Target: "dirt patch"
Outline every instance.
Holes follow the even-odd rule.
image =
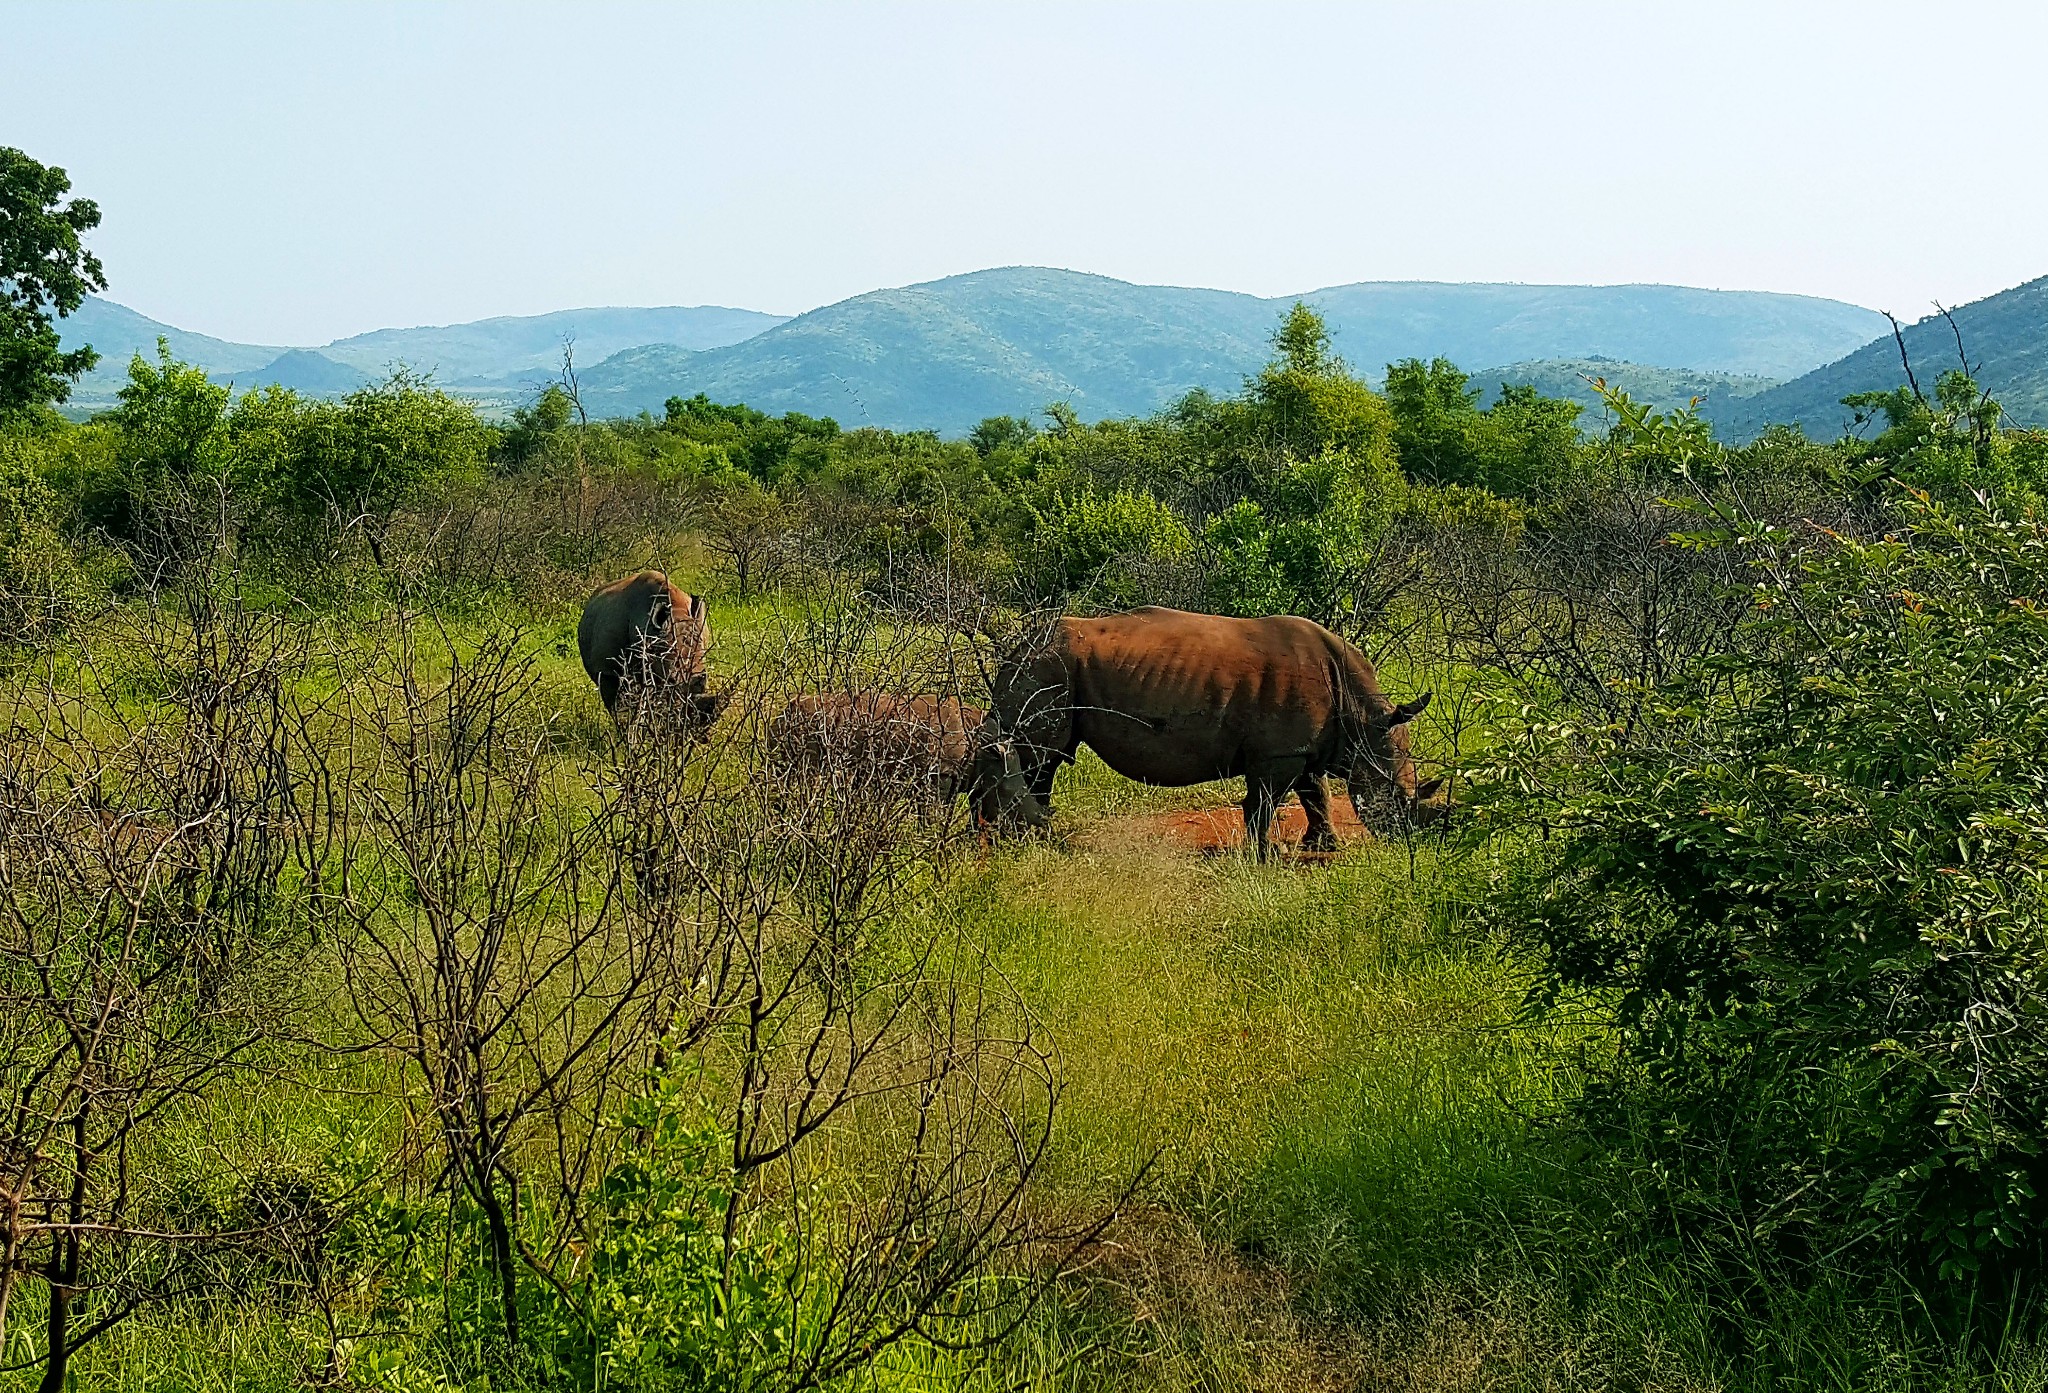
[[[1247,841],[1241,808],[1233,804],[1198,809],[1176,810],[1129,819],[1127,826],[1176,846],[1212,856],[1244,850]],[[1306,813],[1298,801],[1291,799],[1278,809],[1269,835],[1291,859],[1315,862],[1330,860],[1334,852],[1302,851],[1300,844],[1307,831]],[[1332,821],[1340,846],[1371,840],[1372,834],[1359,822],[1348,799],[1340,795],[1330,797]]]

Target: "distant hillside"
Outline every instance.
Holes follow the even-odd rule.
[[[1779,385],[1778,378],[1649,366],[1597,357],[1578,359],[1555,359],[1513,364],[1472,373],[1471,386],[1482,391],[1481,405],[1491,405],[1503,385],[1528,385],[1545,395],[1579,401],[1586,409],[1581,425],[1593,426],[1605,408],[1589,379],[1600,379],[1663,411],[1682,407],[1693,398],[1701,398],[1703,415]]]
[[[1386,362],[1405,357],[1445,357],[1461,366],[1599,357],[1640,365],[1787,379],[1860,346],[1888,327],[1879,313],[1841,302],[1800,295],[1651,285],[1555,286],[1375,282],[1329,288],[1304,295],[1330,319],[1337,348],[1358,368],[1377,376]]]
[[[958,433],[991,414],[1035,415],[1053,400],[1067,399],[1088,419],[1152,412],[1195,386],[1230,392],[1266,357],[1277,310],[1257,297],[1212,290],[1146,287],[1061,271],[1013,270],[978,273],[922,285],[873,292],[802,315],[741,344],[700,353],[646,347],[618,355],[583,374],[586,401],[609,412],[658,411],[668,395],[700,393],[774,412],[796,410],[833,417],[850,426],[926,427]]]
[[[1634,363],[1783,377],[1865,341],[1882,317],[1853,306],[1808,297],[1661,287],[1538,287],[1367,283],[1268,299],[1222,291],[1144,286],[1061,270],[1008,267],[862,295],[797,317],[740,344],[698,353],[661,348],[630,349],[584,373],[586,402],[609,413],[658,412],[668,395],[700,393],[773,412],[799,410],[861,424],[963,431],[988,414],[1036,414],[1051,400],[1066,399],[1086,418],[1150,413],[1195,387],[1232,392],[1270,356],[1269,337],[1288,302],[1302,297],[1324,309],[1338,347],[1360,372],[1376,378],[1391,359],[1442,355],[1464,364],[1605,356]]]
[[[697,351],[737,343],[785,321],[785,317],[750,310],[709,306],[642,308],[585,308],[524,317],[501,317],[448,326],[379,330],[334,341],[320,349],[325,356],[379,376],[397,362],[434,375],[443,385],[499,384],[525,376],[552,374],[560,365],[564,337],[573,338],[578,365],[592,365],[625,349],[656,343]]]
[[[564,335],[574,335],[579,363],[593,364],[625,347],[657,341],[704,349],[732,343],[784,321],[781,316],[724,307],[594,308],[430,328],[377,330],[313,350],[235,343],[175,328],[108,300],[88,296],[78,312],[57,322],[66,349],[89,343],[101,352],[102,363],[75,386],[70,405],[78,410],[111,406],[136,352],[153,357],[159,335],[167,339],[174,355],[243,390],[275,382],[312,395],[338,395],[383,375],[398,362],[431,374],[445,387],[500,388],[487,396],[524,395],[530,379],[552,373],[559,365]]]
[[[171,329],[106,301],[94,300],[62,326],[67,343],[94,341],[108,361],[74,396],[81,408],[110,403],[131,353],[167,334],[176,353],[245,390],[278,379],[309,393],[337,394],[402,362],[497,408],[525,398],[558,367],[563,337],[574,337],[587,405],[608,415],[660,410],[668,396],[699,393],[773,412],[799,410],[857,424],[963,432],[989,414],[1035,415],[1062,398],[1088,419],[1151,413],[1195,388],[1231,393],[1270,356],[1270,336],[1291,300],[1306,298],[1328,317],[1336,345],[1362,375],[1376,380],[1390,360],[1444,356],[1464,366],[1614,360],[1638,370],[1787,378],[1844,355],[1885,327],[1882,318],[1852,305],[1802,296],[1650,286],[1577,287],[1367,282],[1271,298],[1208,289],[1147,286],[1062,270],[1006,267],[860,295],[791,319],[728,308],[584,309],[431,328],[378,330],[307,351],[235,344]],[[1553,375],[1568,394],[1584,390],[1568,368]]]
[[[368,374],[312,350],[291,349],[257,371],[237,375],[237,386],[246,389],[275,384],[309,396],[341,396],[364,385],[370,380]]]
[[[1976,378],[2004,405],[2013,423],[2048,427],[2048,276],[1954,309],[1954,329],[1941,315],[1930,316],[1906,328],[1902,335],[1918,381],[1930,395],[1941,372],[1959,366],[1957,331]],[[1852,413],[1839,402],[1844,395],[1905,385],[1898,348],[1887,327],[1884,334],[1849,355],[1713,415],[1719,432],[1732,439],[1748,439],[1770,423],[1796,423],[1816,438],[1833,439],[1849,428]]]
[[[165,325],[116,303],[95,297],[87,297],[77,312],[56,322],[66,350],[90,343],[101,355],[100,365],[74,385],[70,404],[78,409],[111,405],[119,388],[126,383],[129,362],[137,352],[153,360],[159,336],[167,339],[173,355],[221,378],[260,369],[278,358],[283,348],[229,342]]]

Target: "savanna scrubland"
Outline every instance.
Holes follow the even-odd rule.
[[[117,408],[79,424],[19,403],[0,432],[0,1086],[0,1387],[1692,1389],[2039,1387],[2048,1089],[2042,889],[2048,776],[2048,449],[1959,374],[1862,401],[1867,439],[1818,443],[1785,429],[1730,450],[1690,412],[1658,413],[1609,391],[1603,417],[1521,388],[1487,406],[1451,363],[1396,362],[1376,392],[1333,356],[1317,316],[1296,306],[1244,390],[1136,420],[991,419],[960,441],[678,397],[659,418],[588,420],[572,372],[503,424],[403,373],[337,401],[229,392],[169,355],[135,360]],[[1392,693],[1435,692],[1415,747],[1457,803],[1447,831],[1358,842],[1330,862],[1203,854],[1164,834],[1165,814],[1232,801],[1237,789],[1145,790],[1086,760],[1062,774],[1049,830],[985,838],[920,788],[849,766],[772,779],[765,730],[793,692],[984,693],[993,664],[1047,615],[1145,604],[1315,618],[1362,646]],[[599,583],[648,565],[709,597],[720,720],[700,731],[652,696],[628,734],[613,727],[573,654],[580,603]]]

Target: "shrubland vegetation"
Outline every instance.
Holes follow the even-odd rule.
[[[1575,404],[1515,390],[1486,407],[1451,363],[1393,363],[1379,394],[1334,357],[1317,316],[1296,306],[1245,389],[1138,420],[988,419],[962,441],[677,397],[658,418],[586,420],[573,372],[502,424],[403,373],[335,401],[227,392],[166,353],[135,361],[117,407],[83,424],[51,415],[61,363],[0,424],[0,1313],[0,1387],[720,1388],[1731,1388],[2040,1386],[2048,1025],[2042,1014],[2048,449],[1959,374],[1856,404],[1886,422],[1869,442],[1814,442],[1785,430],[1730,451],[1689,411],[1660,415],[1611,390],[1597,430]],[[1452,777],[1460,810],[1448,838],[1362,846],[1317,869],[1177,852],[1148,815],[1187,802],[1077,766],[1051,836],[980,847],[918,790],[832,768],[799,785],[764,777],[766,727],[792,691],[978,691],[995,654],[1045,612],[1151,603],[1318,618],[1367,648],[1392,689],[1436,689],[1417,748]],[[578,605],[599,582],[653,563],[712,595],[723,718],[707,732],[654,705],[631,740],[613,732],[568,647]]]

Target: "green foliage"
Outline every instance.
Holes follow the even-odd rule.
[[[99,258],[84,249],[79,236],[99,225],[100,213],[93,200],[65,198],[72,186],[64,169],[40,164],[17,148],[0,146],[0,424],[38,407],[67,400],[73,380],[94,368],[99,356],[89,347],[65,352],[50,316],[64,317],[77,310],[88,292],[107,288]]]
[[[968,441],[984,459],[1002,449],[1025,445],[1037,433],[1027,419],[1009,416],[996,416],[983,419],[969,435]]]
[[[1480,411],[1467,375],[1440,357],[1428,363],[1412,358],[1388,366],[1385,386],[1387,403],[1395,421],[1394,439],[1401,463],[1410,477],[1422,483],[1482,487],[1504,496],[1528,498],[1559,490],[1584,469],[1585,453],[1576,422],[1581,410],[1576,402],[1542,396],[1531,386],[1507,385],[1491,407]]]
[[[1276,354],[1250,386],[1249,403],[1260,442],[1298,460],[1342,451],[1368,460],[1384,453],[1391,447],[1392,419],[1384,399],[1353,376],[1331,349],[1328,329],[1321,317],[1303,303],[1296,302],[1274,336]]]
[[[1906,500],[1907,537],[1793,551],[1783,530],[1707,529],[1693,545],[1747,547],[1758,563],[1752,613],[1724,656],[1656,695],[1636,732],[1529,723],[1494,775],[1495,811],[1549,838],[1532,846],[1519,897],[1503,921],[1544,967],[1536,1005],[1598,1004],[1617,1028],[1619,1070],[1583,1104],[1594,1118],[1642,1115],[1672,1211],[1688,1221],[1737,1217],[1748,1242],[1785,1253],[1918,1257],[1945,1279],[2040,1256],[2048,1164],[2048,1024],[2038,989],[2048,971],[2048,812],[2048,527],[1969,504],[1952,509],[1922,494]],[[1660,450],[1677,450],[1690,425],[1666,421]]]
[[[384,522],[398,509],[417,503],[432,490],[477,477],[483,467],[489,436],[470,404],[450,396],[400,368],[387,381],[365,387],[344,398],[324,448],[297,455],[295,471],[272,496],[278,505],[323,506],[334,516]]]
[[[62,535],[62,506],[59,496],[40,470],[41,456],[35,439],[24,433],[0,432],[0,629],[18,638],[33,638],[87,606],[96,589],[82,559]]]
[[[691,1390],[730,1393],[770,1386],[793,1353],[804,1300],[793,1234],[750,1213],[733,1213],[746,1200],[729,1168],[732,1136],[710,1115],[688,1071],[670,1071],[626,1108],[615,1126],[626,1144],[599,1184],[588,1242],[589,1275],[577,1321],[584,1333],[571,1339],[568,1362],[595,1385],[639,1393]]]
[[[519,468],[533,461],[553,438],[567,428],[574,414],[573,399],[560,384],[549,384],[533,402],[514,409],[511,423],[499,436],[498,459],[510,468]]]
[[[1981,493],[1996,497],[2048,498],[2048,463],[2034,433],[2000,431],[2002,408],[1971,376],[1953,369],[1940,376],[1931,402],[1911,387],[1849,395],[1842,402],[1856,411],[1859,424],[1882,417],[1886,428],[1854,453],[1867,474],[1883,472],[1912,488],[1923,489],[1946,501],[1959,501]]]
[[[1120,490],[1106,495],[1056,493],[1043,509],[1033,509],[1034,576],[1042,593],[1077,597],[1110,608],[1126,608],[1144,601],[1158,569],[1184,558],[1192,544],[1188,529],[1173,512],[1148,493]]]
[[[733,463],[764,483],[802,482],[824,473],[831,445],[842,433],[836,420],[791,412],[777,418],[741,405],[720,405],[700,393],[688,399],[673,397],[666,402],[664,424],[670,432],[698,443],[721,446]]]
[[[166,341],[159,339],[157,362],[153,365],[138,354],[130,362],[128,384],[119,392],[119,405],[107,415],[107,422],[120,432],[126,485],[135,499],[144,499],[168,484],[184,483],[222,468],[220,431],[225,419],[230,389],[212,382],[202,370],[174,359]]]
[[[1608,458],[1633,476],[1655,480],[1689,481],[1702,486],[1718,483],[1726,474],[1727,450],[1715,440],[1710,423],[1700,416],[1696,400],[1669,412],[1659,412],[1648,404],[1635,401],[1627,392],[1600,382],[1595,384],[1613,417],[1605,447]]]
[[[1341,623],[1381,560],[1377,545],[1405,496],[1405,485],[1383,451],[1361,456],[1348,450],[1333,449],[1309,460],[1289,460],[1267,480],[1264,503],[1247,499],[1211,519],[1203,538],[1215,558],[1206,589],[1208,599],[1220,612],[1244,615],[1296,613],[1326,623]]]

